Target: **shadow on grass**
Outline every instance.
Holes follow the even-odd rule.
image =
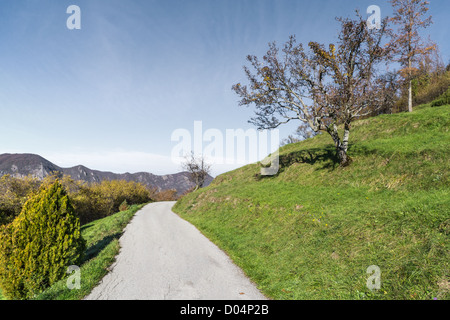
[[[118,239],[121,237],[122,233],[120,232],[121,233],[116,233],[112,235],[109,235],[105,237],[104,238],[88,248],[87,249],[84,256],[82,264],[89,260],[96,257],[104,248],[110,244],[113,240]]]
[[[282,173],[293,164],[298,163],[304,163],[312,165],[317,165],[316,170],[324,170],[333,171],[341,166],[335,147],[331,145],[324,148],[311,148],[292,152],[285,154],[279,156],[279,169],[276,175],[270,176],[264,176],[258,173],[254,176],[256,180],[275,178],[281,173]],[[354,156],[378,154],[380,152],[375,149],[370,149],[363,145],[353,144],[349,144],[348,153],[350,157]]]
[[[327,169],[331,171],[336,169],[339,165],[339,159],[337,156],[335,148],[332,146],[324,148],[313,148],[297,151],[292,152],[285,154],[279,156],[279,169],[276,175],[268,176],[264,176],[259,173],[255,174],[255,179],[257,180],[274,178],[284,171],[292,165],[296,163],[304,163],[312,165],[318,164],[318,163],[323,165],[318,166],[316,170],[320,170]]]
[[[298,151],[287,154],[280,157],[280,169],[282,170],[289,167],[295,163],[304,163],[314,165],[318,163],[322,164],[321,168],[317,168],[317,170],[326,169],[333,170],[339,166],[339,159],[336,154],[336,150],[330,146],[326,148],[316,148]]]
[[[83,231],[89,228],[93,227],[93,224],[84,224],[86,225],[82,225],[80,229],[82,231]]]

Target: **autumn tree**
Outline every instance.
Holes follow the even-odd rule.
[[[5,175],[0,178],[0,225],[4,225],[13,221],[16,216],[20,213],[24,204],[34,192],[38,191],[40,183],[37,179],[31,176],[20,178],[13,177],[9,175]]]
[[[261,129],[272,129],[293,120],[299,120],[310,127],[316,133],[321,131],[329,134],[333,140],[341,166],[347,166],[351,161],[347,153],[352,121],[369,114],[381,104],[380,86],[384,85],[382,78],[377,77],[377,67],[384,61],[389,51],[382,43],[387,30],[387,19],[383,20],[379,29],[368,30],[366,21],[357,12],[357,19],[338,18],[341,28],[336,45],[332,43],[327,47],[316,42],[310,42],[306,50],[302,44],[297,44],[295,37],[291,37],[281,50],[273,43],[269,44],[269,48],[262,61],[252,54],[247,59],[253,70],[244,65],[244,70],[249,81],[248,85],[235,84],[232,89],[241,97],[240,105],[247,106],[256,105],[255,117],[248,121]],[[343,134],[338,131],[340,124],[343,128]]]
[[[408,86],[408,111],[412,112],[413,99],[412,86],[412,82],[416,69],[415,65],[422,59],[429,54],[435,49],[435,45],[431,43],[424,43],[419,34],[420,29],[428,27],[432,22],[432,17],[427,15],[429,2],[425,0],[389,0],[394,10],[394,16],[390,18],[390,22],[398,26],[398,30],[393,36],[391,42],[394,48],[395,57],[394,60],[400,63],[402,67],[401,73]]]

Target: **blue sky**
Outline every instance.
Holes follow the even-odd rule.
[[[0,153],[36,153],[61,166],[66,167],[83,164],[93,169],[120,172],[148,171],[157,174],[180,172],[180,167],[169,160],[174,143],[170,135],[178,128],[193,130],[194,121],[202,120],[204,129],[213,128],[221,130],[255,128],[247,122],[253,113],[252,109],[237,106],[239,99],[231,89],[233,83],[246,83],[242,67],[248,54],[264,55],[268,42],[284,43],[291,34],[295,34],[299,42],[317,41],[328,44],[335,41],[338,28],[335,16],[353,16],[356,7],[364,14],[367,7],[374,4],[381,7],[383,17],[392,13],[386,0],[325,0],[313,1],[291,0],[187,0],[183,1],[77,0],[64,1],[44,0],[2,0],[0,4]],[[431,1],[430,10],[435,23],[423,33],[438,43],[445,63],[450,61],[450,51],[448,22],[450,2],[446,0]],[[81,7],[81,30],[70,30],[66,27],[67,7],[73,4]],[[299,123],[293,123],[280,128],[281,139],[293,132]],[[213,173],[218,174],[234,167],[215,167]]]

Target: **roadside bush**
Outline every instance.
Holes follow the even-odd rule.
[[[109,181],[103,181],[100,183],[93,184],[89,187],[93,192],[99,195],[105,199],[109,199],[113,206],[105,208],[105,214],[109,215],[118,211],[119,211],[119,206],[126,200],[129,205],[146,203],[152,200],[150,196],[150,191],[143,185],[139,183],[132,181],[128,182],[124,180],[113,180]]]
[[[152,201],[156,195],[155,189],[150,189],[140,183],[121,180],[104,181],[100,183],[89,184],[83,181],[75,181],[69,176],[56,173],[47,177],[41,181],[30,177],[24,178],[15,178],[8,176],[0,177],[0,225],[9,224],[20,213],[24,204],[33,194],[37,192],[40,186],[49,187],[58,180],[62,185],[70,197],[73,207],[82,225],[98,219],[103,218],[119,211],[120,205],[125,201],[130,205],[146,203]]]
[[[66,176],[59,177],[55,175],[45,178],[42,184],[48,184],[57,179],[59,179],[69,194],[76,213],[79,218],[82,225],[93,221],[99,219],[103,218],[120,211],[120,205],[125,201],[130,205],[146,203],[153,200],[152,191],[142,184],[132,181],[128,182],[124,180],[108,180],[97,183],[88,184],[87,182],[73,180],[70,176]]]
[[[114,203],[112,198],[106,196],[99,191],[94,189],[87,185],[80,185],[78,191],[72,193],[71,197],[76,213],[79,218],[82,225],[98,219],[100,219],[110,215],[114,212],[113,207]]]
[[[9,225],[1,227],[0,234],[0,285],[5,296],[11,299],[29,299],[65,276],[68,266],[79,264],[82,258],[86,246],[80,231],[80,221],[76,216],[68,195],[60,182],[56,180],[52,185],[42,185],[39,192],[26,202],[20,214]]]
[[[155,201],[174,201],[178,199],[177,191],[175,189],[172,189],[168,190],[163,190],[155,194]]]
[[[39,188],[40,184],[39,180],[30,176],[23,178],[16,178],[9,175],[6,175],[0,178],[0,225],[4,225],[13,221],[16,216],[20,213],[24,204],[28,199],[31,194],[36,192]]]
[[[119,207],[119,210],[120,212],[125,211],[129,209],[129,206],[126,200],[125,199]]]

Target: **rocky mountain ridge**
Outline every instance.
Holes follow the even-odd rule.
[[[89,183],[98,182],[105,180],[122,180],[139,182],[150,187],[155,187],[161,190],[176,189],[179,195],[195,185],[190,181],[188,172],[181,172],[173,174],[161,175],[156,175],[147,172],[129,173],[125,173],[119,174],[105,171],[93,170],[82,165],[69,168],[63,168],[56,165],[41,156],[34,154],[0,154],[0,177],[7,174],[16,177],[23,177],[31,175],[41,180],[54,172],[59,172],[66,175],[70,175],[75,180],[85,181]],[[206,186],[214,179],[209,175],[204,186]]]

